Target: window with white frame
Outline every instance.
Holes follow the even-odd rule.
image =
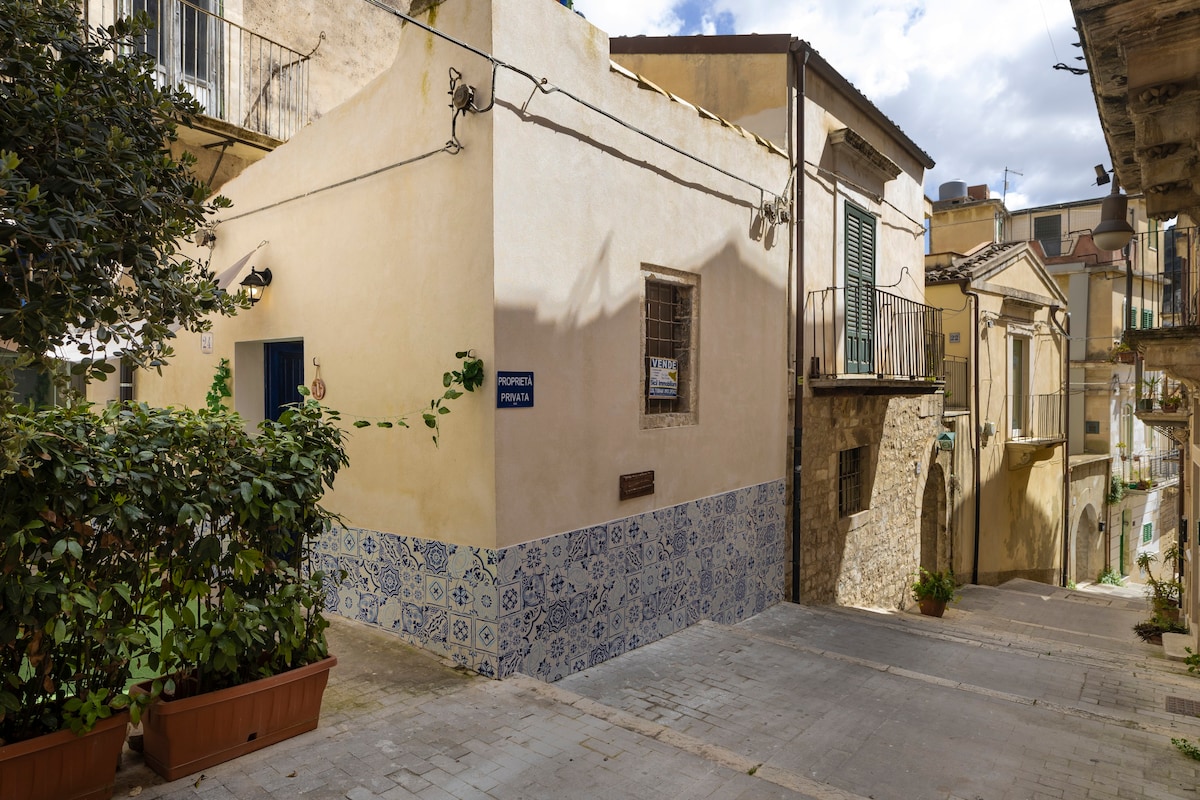
[[[1010,433],[1012,438],[1021,438],[1031,430],[1032,396],[1031,388],[1032,382],[1032,354],[1031,350],[1032,338],[1026,335],[1010,335],[1009,340],[1009,370],[1008,381]]]

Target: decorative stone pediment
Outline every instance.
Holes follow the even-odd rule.
[[[829,142],[832,147],[838,172],[845,174],[847,166],[866,172],[884,183],[897,178],[902,170],[898,165],[850,128],[841,128],[830,133]]]

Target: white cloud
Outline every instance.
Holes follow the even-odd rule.
[[[732,18],[736,33],[788,33],[807,41],[939,163],[926,177],[926,193],[936,197],[938,184],[952,178],[987,184],[999,195],[1006,166],[1025,174],[1010,177],[1009,207],[1020,201],[1038,205],[1103,195],[1093,184],[1092,165],[1109,160],[1087,78],[1052,68],[1057,61],[1081,67],[1068,0],[1008,0],[1001,4],[978,0],[713,0],[576,0],[576,6],[594,23],[614,35],[712,33],[717,14]]]

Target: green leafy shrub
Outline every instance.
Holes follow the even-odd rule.
[[[1097,578],[1097,582],[1104,585],[1123,586],[1123,578],[1115,569],[1109,567],[1099,574]]]
[[[957,594],[957,585],[952,570],[938,571],[934,572],[921,568],[917,578],[913,583],[911,587],[913,599],[917,600],[930,599],[945,602],[950,602],[954,600]]]
[[[10,743],[68,727],[78,731],[132,703],[126,691],[133,666],[141,659],[169,677],[154,689],[205,691],[276,673],[325,656],[320,573],[303,574],[299,568],[307,538],[332,520],[318,502],[346,460],[336,416],[310,400],[250,434],[236,413],[113,404],[97,414],[85,408],[26,410],[6,416],[4,426],[17,444],[17,468],[0,477],[0,569],[5,577],[0,595],[0,741]]]

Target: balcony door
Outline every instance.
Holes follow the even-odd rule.
[[[875,372],[874,353],[876,312],[875,295],[876,221],[872,214],[847,202],[845,207],[845,360],[847,373],[866,374]]]
[[[125,0],[128,13],[145,12],[154,23],[154,29],[137,43],[136,49],[155,58],[160,85],[182,86],[195,97],[208,116],[220,116],[219,77],[221,65],[220,0]]]

